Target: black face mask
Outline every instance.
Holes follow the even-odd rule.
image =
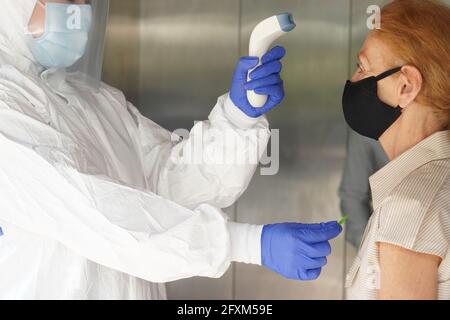
[[[373,139],[378,140],[388,128],[394,124],[401,115],[401,107],[394,108],[381,101],[378,96],[378,91],[377,82],[394,74],[400,71],[401,67],[387,71],[376,77],[369,77],[360,81],[356,82],[347,81],[343,96],[343,109],[345,118],[348,124],[353,130],[362,135]]]

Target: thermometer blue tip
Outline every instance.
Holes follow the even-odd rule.
[[[289,32],[293,30],[296,26],[294,19],[292,14],[288,13],[277,14],[277,18],[281,28],[284,32]]]

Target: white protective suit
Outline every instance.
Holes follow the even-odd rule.
[[[143,116],[125,98],[121,92],[102,83],[96,88],[89,86],[80,73],[67,74],[63,71],[43,70],[34,60],[24,40],[23,31],[27,25],[36,0],[2,0],[0,15],[0,224],[5,234],[0,239],[0,299],[165,299],[164,284],[156,284],[194,276],[221,277],[232,261],[260,264],[260,238],[262,227],[229,222],[221,209],[232,205],[246,189],[257,165],[189,165],[175,162],[191,153],[198,128],[203,127],[206,152],[224,151],[245,154],[256,152],[261,156],[269,139],[268,124],[266,118],[250,119],[235,107],[227,96],[220,97],[208,120],[195,125],[188,140],[172,143],[171,134]],[[232,132],[234,139],[231,143],[211,133],[216,130]],[[248,143],[248,135],[258,138]]]

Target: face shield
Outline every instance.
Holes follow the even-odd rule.
[[[103,61],[103,52],[109,4],[109,0],[38,0],[35,4],[26,31],[26,38],[29,48],[36,63],[42,66],[46,69],[63,70],[67,72],[78,72],[91,81],[100,81]]]

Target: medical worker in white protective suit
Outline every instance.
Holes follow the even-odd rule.
[[[284,49],[277,47],[262,59],[263,65],[252,74],[252,80],[247,84],[246,73],[258,64],[258,59],[244,56],[238,64],[230,93],[220,97],[208,120],[195,126],[189,139],[173,142],[171,134],[143,116],[128,102],[120,91],[95,80],[99,78],[108,4],[106,0],[90,1],[1,0],[0,8],[0,228],[0,298],[21,299],[165,299],[164,282],[196,276],[221,277],[233,261],[262,265],[290,279],[310,280],[318,277],[331,251],[329,241],[342,231],[337,222],[309,225],[292,223],[257,226],[230,222],[220,209],[232,205],[247,187],[257,166],[237,164],[193,164],[181,161],[197,150],[193,145],[202,127],[205,153],[262,154],[269,139],[268,123],[263,114],[279,104],[283,98],[283,85],[279,75]],[[269,96],[269,103],[262,109],[252,109],[245,98],[247,88]],[[212,131],[227,132],[226,141]]]

